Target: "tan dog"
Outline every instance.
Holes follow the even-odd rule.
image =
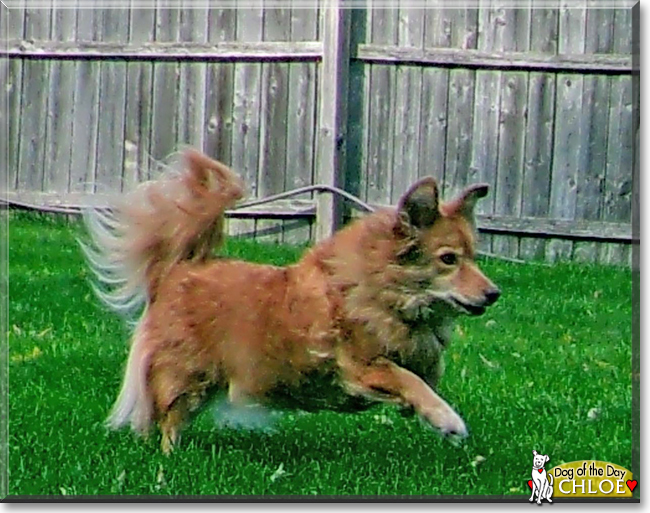
[[[307,252],[297,264],[286,267],[260,265],[212,256],[213,248],[223,240],[223,212],[243,196],[243,185],[237,176],[225,166],[193,150],[185,154],[187,168],[177,176],[141,185],[110,213],[96,211],[85,216],[94,244],[83,248],[99,280],[98,294],[114,309],[125,312],[144,302],[145,309],[134,333],[123,386],[108,422],[115,428],[130,423],[137,432],[147,432],[154,422],[162,429],[162,449],[168,453],[193,414],[219,391],[226,392],[229,401],[236,405],[258,404],[283,409],[359,411],[378,401],[410,408],[445,434],[468,434],[462,418],[434,391],[442,370],[442,351],[449,342],[451,322],[460,314],[479,315],[499,297],[499,291],[474,263],[475,230],[473,224],[474,202],[487,194],[487,185],[471,186],[452,202],[440,204],[436,182],[431,177],[418,181],[402,196],[396,209],[383,209],[355,222]]]

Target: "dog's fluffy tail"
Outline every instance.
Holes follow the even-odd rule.
[[[172,170],[158,180],[143,183],[109,210],[94,209],[84,213],[84,219],[92,241],[88,244],[79,242],[96,277],[95,290],[102,301],[115,311],[128,315],[154,300],[161,279],[175,263],[185,260],[199,261],[207,259],[214,248],[222,242],[224,211],[243,197],[244,187],[239,177],[226,166],[194,150],[187,150],[184,155],[184,168],[180,172]]]
[[[105,424],[112,429],[118,429],[129,423],[136,432],[146,433],[151,425],[153,412],[151,398],[147,388],[146,377],[150,359],[147,350],[147,345],[144,339],[145,331],[143,324],[147,320],[144,315],[134,333],[121,390],[109,416]]]

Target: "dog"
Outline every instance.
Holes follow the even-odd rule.
[[[273,409],[361,411],[377,402],[394,404],[415,413],[445,435],[467,436],[465,422],[435,390],[443,370],[442,354],[450,339],[453,320],[461,314],[480,315],[499,298],[500,291],[479,269],[474,259],[476,238],[473,210],[478,199],[487,195],[488,185],[472,185],[451,202],[441,203],[435,179],[423,178],[411,186],[395,208],[384,208],[355,221],[307,251],[298,263],[284,267],[254,264],[212,255],[223,241],[224,212],[244,196],[244,183],[230,168],[193,149],[185,151],[182,171],[142,184],[110,209],[88,211],[83,215],[91,238],[81,246],[96,277],[94,288],[101,299],[116,312],[142,311],[133,334],[122,387],[107,423],[114,429],[130,424],[135,432],[145,434],[156,424],[161,432],[161,450],[168,454],[177,443],[182,429],[210,399],[221,393],[232,406],[260,405]]]
[[[532,493],[529,502],[533,502],[536,491],[537,493],[537,504],[541,504],[541,500],[545,499],[550,503],[554,502],[551,499],[553,492],[553,476],[549,474],[551,478],[550,484],[547,478],[547,473],[544,467],[545,463],[550,459],[548,455],[541,455],[535,450],[533,450],[534,459],[533,457],[532,480]]]

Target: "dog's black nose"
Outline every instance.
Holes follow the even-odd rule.
[[[491,305],[497,301],[501,294],[501,291],[497,288],[492,288],[485,292],[485,305],[487,306]]]

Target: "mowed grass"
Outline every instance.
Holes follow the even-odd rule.
[[[103,308],[90,292],[89,275],[74,239],[82,232],[78,225],[35,216],[13,215],[10,220],[9,415],[9,494],[14,495],[306,495],[469,495],[494,496],[527,494],[533,449],[550,455],[549,468],[566,461],[597,459],[631,467],[631,273],[625,269],[566,264],[547,267],[488,260],[481,262],[484,271],[502,288],[503,298],[482,317],[461,319],[446,357],[447,369],[439,391],[467,422],[471,437],[459,444],[451,444],[413,417],[405,418],[389,407],[381,406],[358,415],[286,413],[271,432],[216,428],[208,410],[184,434],[180,447],[168,458],[160,454],[157,434],[143,441],[127,431],[110,432],[102,424],[117,394],[127,353],[128,326]],[[225,249],[228,254],[260,262],[286,264],[297,260],[302,249],[231,240]]]

